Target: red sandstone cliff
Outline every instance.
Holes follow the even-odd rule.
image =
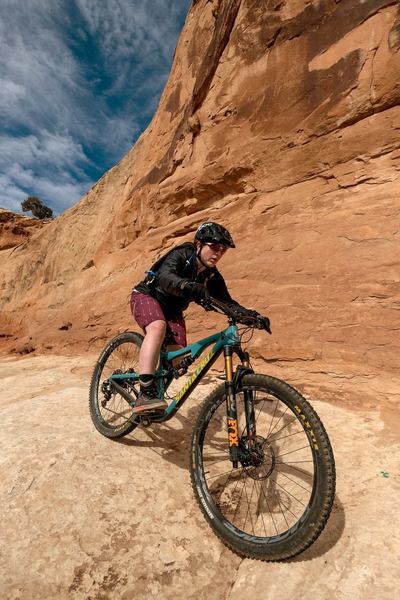
[[[81,351],[94,349],[119,330],[133,327],[127,300],[132,284],[138,281],[159,250],[191,237],[198,223],[209,218],[223,222],[232,232],[238,246],[224,257],[220,267],[235,298],[271,316],[273,339],[255,334],[255,350],[269,361],[307,361],[316,372],[335,369],[366,373],[382,369],[392,371],[398,366],[400,290],[399,275],[400,66],[400,16],[398,3],[388,0],[257,1],[253,0],[214,1],[194,0],[176,49],[171,73],[153,121],[127,156],[101,179],[81,201],[16,250],[0,250],[1,311],[0,328],[3,351]],[[189,332],[196,334],[214,326],[215,318],[197,308],[190,311]]]
[[[23,244],[28,241],[33,234],[38,231],[50,221],[46,220],[38,220],[38,219],[18,214],[6,209],[0,208],[0,251],[10,249]]]

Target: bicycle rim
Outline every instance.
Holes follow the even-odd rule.
[[[302,551],[312,543],[323,529],[332,506],[334,491],[334,465],[332,451],[325,431],[318,417],[309,404],[292,388],[279,381],[280,386],[269,386],[251,385],[242,387],[253,391],[257,434],[255,443],[248,443],[242,391],[237,394],[239,433],[242,456],[248,456],[240,462],[238,469],[232,467],[227,446],[227,430],[225,398],[220,396],[217,401],[211,403],[199,432],[197,458],[197,479],[194,483],[204,513],[217,534],[234,549],[247,555],[269,559],[286,558]]]
[[[112,374],[137,371],[141,340],[139,335],[131,333],[119,335],[105,348],[96,366],[91,387],[91,414],[96,427],[100,426],[101,432],[110,437],[118,437],[131,431],[136,425],[130,421],[132,415],[132,408],[124,398],[111,387],[107,383]],[[120,383],[132,397],[136,399],[139,389],[139,385],[125,380]]]

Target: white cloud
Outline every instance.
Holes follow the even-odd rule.
[[[149,93],[149,111],[146,106],[142,107],[143,114],[152,113],[167,79],[173,53],[181,26],[182,12],[187,11],[191,0],[153,0],[147,3],[140,0],[108,0],[102,3],[95,0],[75,0],[87,24],[89,30],[96,40],[105,65],[109,72],[117,73],[109,90],[110,94],[126,93],[132,96]],[[150,78],[152,83],[147,83]]]
[[[57,213],[61,212],[70,206],[80,198],[93,184],[91,181],[77,180],[67,172],[61,173],[44,172],[43,175],[39,175],[31,169],[22,166],[18,164],[14,164],[8,171],[0,175],[0,206],[21,212],[21,202],[29,195],[37,195]]]
[[[89,161],[83,151],[81,144],[73,140],[71,136],[63,136],[57,133],[51,133],[44,131],[40,139],[35,135],[30,135],[18,138],[6,136],[0,136],[0,166],[4,168],[16,163],[22,163],[26,166],[31,167],[35,165],[45,166],[51,163],[53,167],[61,168],[70,167],[75,168],[76,164],[80,163],[83,165]]]
[[[29,195],[37,195],[46,203],[50,204],[54,211],[58,213],[64,210],[79,199],[93,183],[85,174],[83,167],[88,163],[88,159],[84,153],[81,145],[68,136],[53,134],[44,131],[42,136],[30,135],[17,138],[4,135],[0,136],[0,200],[0,205],[15,210],[21,210],[20,203]]]
[[[21,211],[21,203],[27,195],[21,188],[13,183],[12,179],[5,174],[0,174],[0,207],[8,208],[14,211],[19,212]]]
[[[10,112],[17,102],[25,96],[26,92],[25,87],[9,79],[0,80],[0,113],[6,114]]]
[[[141,122],[151,117],[166,79],[178,33],[179,12],[189,7],[190,0],[154,0],[148,3],[141,0],[76,0],[70,3],[63,0],[31,0],[21,3],[14,0],[1,0],[0,34],[0,206],[14,208],[28,195],[37,195],[58,212],[76,202],[92,183],[93,175],[112,166],[131,147],[141,130]]]
[[[21,10],[20,5],[9,5],[8,10],[3,10],[0,22],[0,54],[2,58],[0,76],[3,92],[1,98],[0,109],[9,120],[8,125],[28,122],[35,130],[49,122],[58,123],[62,127],[69,127],[71,110],[74,104],[73,96],[80,81],[79,69],[70,52],[57,34],[57,30],[51,24],[45,10],[46,2],[39,3],[33,0]],[[14,90],[20,91],[17,98]],[[4,82],[8,82],[4,89]],[[11,95],[13,102],[9,102]]]
[[[87,22],[92,34],[99,35],[102,50],[107,59],[113,63],[139,53],[141,63],[157,62],[154,53],[161,54],[164,60],[169,63],[172,52],[175,46],[178,33],[178,18],[183,6],[188,6],[189,2],[182,2],[166,0],[152,0],[152,2],[144,2],[140,0],[109,0],[105,2],[98,2],[98,0],[75,0]]]

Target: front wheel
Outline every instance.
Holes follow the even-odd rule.
[[[238,468],[234,468],[230,459],[228,444],[225,385],[220,385],[207,397],[201,409],[194,428],[191,445],[190,467],[193,489],[202,512],[214,531],[226,545],[241,555],[266,560],[279,560],[293,557],[308,548],[319,536],[326,524],[333,504],[335,489],[335,468],[333,452],[326,432],[316,412],[298,392],[283,381],[264,375],[252,374],[244,377],[237,395],[237,403],[240,459]],[[250,441],[247,431],[244,404],[244,392],[250,392],[253,399],[256,428],[256,437]]]
[[[109,383],[110,376],[117,373],[121,374],[127,372],[137,372],[140,348],[143,340],[143,336],[133,332],[126,332],[118,335],[109,342],[102,352],[95,366],[90,385],[89,402],[90,415],[97,430],[103,435],[109,438],[119,438],[128,434],[137,426],[137,421],[132,418],[132,407]],[[138,384],[127,379],[120,382],[133,399],[138,396]]]

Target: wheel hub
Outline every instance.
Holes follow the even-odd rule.
[[[244,454],[241,458],[240,461],[246,472],[252,479],[259,480],[267,479],[272,473],[275,467],[276,460],[274,451],[271,445],[267,441],[267,439],[261,436],[256,436],[255,440],[241,440],[242,444],[244,441],[245,450]]]

